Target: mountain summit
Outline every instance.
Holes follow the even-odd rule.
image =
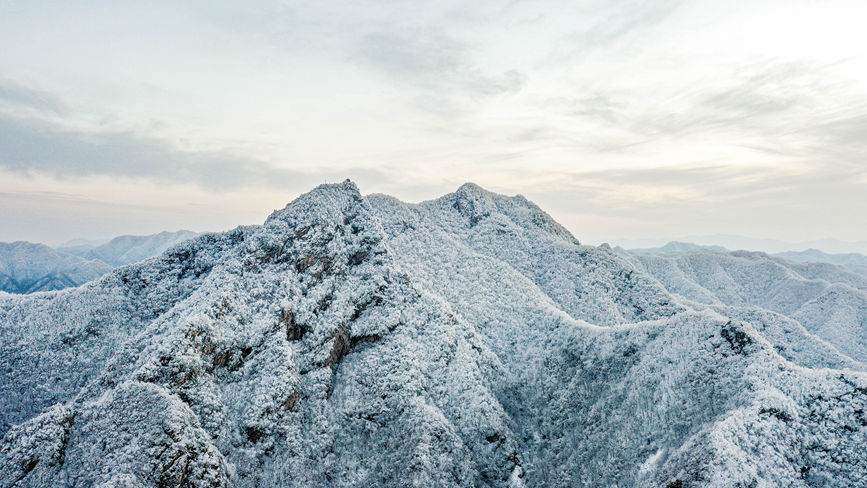
[[[802,329],[766,336],[760,314],[732,316],[669,293],[659,281],[610,249],[585,246],[526,198],[497,195],[470,183],[436,200],[410,205],[384,195],[363,196],[352,182],[316,187],[268,217],[263,225],[204,235],[176,245],[154,259],[121,268],[79,288],[28,296],[0,295],[0,429],[0,486],[477,486],[500,487],[543,486],[867,486],[867,367]]]

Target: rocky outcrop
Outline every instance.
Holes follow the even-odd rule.
[[[863,373],[828,369],[842,360],[818,346],[808,356],[815,370],[790,362],[775,346],[784,334],[764,336],[758,314],[734,316],[672,296],[655,280],[609,249],[584,246],[525,198],[498,196],[471,184],[438,200],[410,206],[385,196],[363,197],[351,182],[319,187],[272,214],[263,225],[197,237],[150,261],[122,268],[78,289],[26,297],[0,296],[0,370],[0,425],[5,433],[0,452],[0,485],[145,486],[677,486],[860,485],[867,463],[860,448],[867,440],[863,416],[867,379]]]

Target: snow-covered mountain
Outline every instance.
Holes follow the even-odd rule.
[[[703,246],[719,246],[732,250],[751,250],[760,251],[772,254],[813,249],[819,249],[827,253],[859,253],[864,254],[867,250],[867,241],[846,241],[829,238],[796,242],[773,239],[748,237],[738,235],[717,234],[713,235],[699,235],[683,236],[673,239],[615,239],[616,244],[626,249],[639,249],[660,247],[671,241],[690,243]]]
[[[200,234],[182,229],[181,231],[171,232],[166,231],[151,235],[139,236],[126,235],[117,237],[104,244],[94,246],[83,244],[59,247],[58,250],[90,259],[97,259],[113,266],[121,266],[138,262],[156,255],[160,254],[169,248],[181,242],[195,237]]]
[[[686,299],[671,293],[633,257],[619,255],[606,246],[587,247],[525,198],[497,196],[471,184],[439,199],[412,205],[381,195],[362,196],[352,182],[316,188],[270,216],[264,224],[199,237],[174,246],[155,259],[118,269],[80,288],[29,296],[0,295],[0,390],[0,486],[24,486],[600,486],[681,487],[698,486],[867,486],[867,367],[778,312]]]
[[[808,249],[808,250],[797,252],[784,252],[773,255],[789,261],[804,263],[830,263],[846,267],[854,271],[867,275],[867,256],[857,253],[835,254],[831,254],[815,249]]]
[[[795,263],[758,252],[738,251],[729,253],[700,250],[670,255],[644,254],[634,251],[626,255],[636,267],[656,278],[672,293],[729,314],[737,313],[723,307],[746,309],[758,308],[790,318],[802,325],[807,331],[823,339],[850,357],[862,361],[867,361],[867,277],[840,266],[824,263]],[[769,316],[766,320],[776,320]]]
[[[842,266],[851,271],[867,276],[867,256],[856,253],[832,254],[813,248],[802,251],[789,251],[776,253],[771,256],[795,263],[827,263]],[[703,250],[722,252],[729,252],[725,247],[717,245],[705,245],[688,242],[672,241],[660,247],[648,248],[634,248],[627,251],[632,254],[680,254]],[[617,251],[626,251],[621,247],[616,247]]]
[[[41,291],[49,291],[78,286],[101,276],[118,266],[135,263],[162,253],[171,246],[199,235],[190,231],[178,231],[142,236],[121,236],[98,246],[81,243],[55,249],[43,244],[26,242],[0,243],[0,291],[17,294],[26,294]]]
[[[629,250],[634,253],[645,254],[666,254],[690,252],[704,249],[714,251],[725,252],[728,250],[722,246],[712,245],[702,245],[693,243],[676,241],[672,241],[660,247],[652,248],[640,248]]]
[[[97,278],[110,271],[112,267],[100,261],[87,259],[58,251],[42,244],[18,241],[11,243],[0,242],[0,291],[18,294],[55,290],[79,285]]]

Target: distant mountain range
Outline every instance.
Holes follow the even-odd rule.
[[[19,294],[55,290],[79,285],[97,278],[110,271],[113,267],[99,260],[89,259],[58,251],[44,244],[19,241],[11,243],[0,243],[0,291]]]
[[[726,252],[727,248],[716,245],[701,245],[693,243],[676,241],[672,241],[662,246],[654,248],[645,248],[631,249],[632,252],[647,254],[662,254],[681,253],[702,250],[702,249],[722,252]]]
[[[766,312],[783,315],[798,322],[809,332],[821,338],[848,356],[863,361],[867,361],[867,275],[846,267],[825,262],[795,262],[759,252],[739,251],[730,252],[680,246],[674,246],[683,251],[663,253],[658,249],[621,251],[638,269],[651,275],[661,282],[668,291],[695,302],[707,305],[730,316],[740,316],[739,309],[762,309],[764,325],[782,320]]]
[[[867,274],[867,256],[857,253],[835,254],[829,254],[817,249],[808,249],[808,250],[797,252],[784,252],[773,255],[793,262],[810,263],[830,263],[835,264],[849,268],[859,272]]]
[[[17,294],[24,294],[42,291],[49,291],[78,286],[101,276],[118,266],[131,264],[159,254],[177,243],[199,235],[190,231],[166,232],[145,236],[120,236],[102,245],[83,244],[55,249],[43,244],[19,241],[12,243],[0,243],[0,291]]]
[[[774,239],[755,238],[735,235],[720,234],[716,235],[701,235],[681,237],[674,239],[621,239],[614,241],[610,241],[611,245],[616,245],[627,249],[648,248],[656,248],[664,245],[670,241],[689,243],[706,246],[720,246],[732,250],[748,250],[766,252],[771,254],[792,251],[801,251],[809,249],[819,249],[827,253],[837,254],[844,253],[854,253],[867,254],[867,241],[860,241],[852,242],[833,239],[820,239],[801,242],[790,242]]]
[[[117,237],[102,245],[79,245],[64,247],[58,247],[58,250],[88,259],[96,259],[115,267],[135,263],[161,253],[175,244],[199,235],[195,232],[184,230],[173,232],[164,231],[156,234],[141,236],[126,235]]]
[[[125,235],[106,241],[75,239],[53,248],[43,244],[26,242],[0,243],[0,291],[19,294],[56,290],[77,286],[96,278],[116,267],[135,263],[160,254],[175,244],[200,235],[192,231],[183,230],[174,232],[165,231],[156,234],[140,236]],[[867,256],[855,253],[831,254],[815,249],[809,249],[801,252],[789,251],[772,255],[793,262],[822,262],[840,265],[860,273],[867,273]],[[671,241],[663,246],[631,249],[630,252],[641,254],[675,254],[701,250],[728,252],[724,246],[675,241]]]
[[[835,265],[791,263],[763,254],[700,249],[670,254],[631,253],[583,244],[527,198],[497,195],[470,183],[435,200],[409,204],[385,195],[362,195],[352,182],[314,188],[258,224],[186,240],[151,259],[116,269],[82,287],[53,293],[0,297],[0,486],[195,487],[403,487],[506,488],[600,486],[650,488],[813,487],[867,487],[867,359],[864,292],[867,278]]]
[[[867,276],[867,256],[857,253],[831,254],[815,249],[808,249],[803,251],[789,251],[771,254],[774,257],[795,263],[827,263],[842,266],[850,270]],[[718,245],[704,245],[688,242],[672,241],[660,247],[628,249],[628,252],[635,254],[651,254],[656,255],[681,254],[704,250],[726,253],[730,250]],[[623,251],[622,246],[615,249]]]

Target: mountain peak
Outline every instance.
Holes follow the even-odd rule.
[[[471,227],[491,218],[495,219],[504,217],[521,227],[540,231],[576,245],[581,244],[568,230],[558,223],[539,207],[522,195],[508,196],[489,191],[474,183],[469,182],[460,186],[455,193],[442,197],[469,222]]]
[[[471,196],[469,195],[479,196],[490,195],[494,195],[494,193],[473,182],[466,182],[457,189],[455,193],[458,195]]]
[[[321,184],[310,191],[302,194],[282,209],[274,211],[266,220],[266,224],[274,219],[287,220],[294,220],[301,215],[318,214],[322,215],[343,213],[346,209],[363,201],[363,197],[355,183],[347,179],[342,182],[336,183]]]
[[[664,486],[800,485],[805,472],[840,486],[856,486],[865,473],[863,413],[867,407],[867,376],[856,371],[809,370],[783,358],[780,336],[801,336],[804,350],[819,344],[804,332],[769,334],[774,322],[736,310],[683,302],[637,266],[607,251],[579,246],[567,231],[526,198],[501,196],[469,183],[445,197],[411,206],[390,198],[363,197],[351,181],[317,187],[272,214],[264,224],[207,235],[174,246],[159,257],[115,270],[94,284],[60,293],[0,299],[0,481],[0,485],[43,486],[69,479],[79,486],[376,486],[427,486],[511,488],[518,486]],[[815,365],[843,364],[817,345]],[[828,300],[850,300],[836,291]]]

